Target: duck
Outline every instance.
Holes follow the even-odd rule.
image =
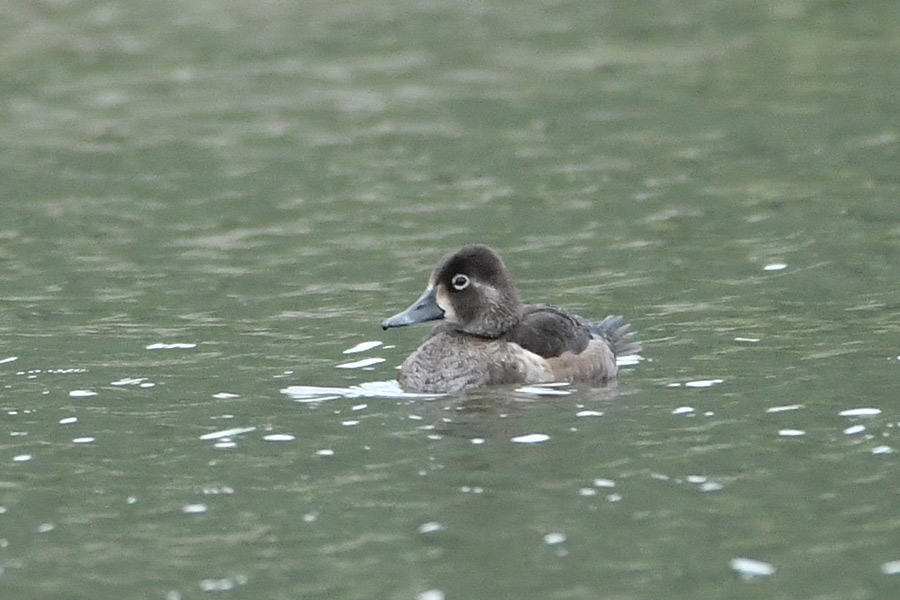
[[[484,244],[472,244],[451,252],[438,261],[421,296],[407,308],[381,322],[383,330],[438,320],[421,344],[400,366],[397,381],[405,391],[427,393],[455,393],[491,385],[564,382],[606,386],[616,383],[618,357],[640,353],[641,348],[621,316],[608,316],[599,322],[593,322],[549,304],[524,305],[504,263],[496,251]]]

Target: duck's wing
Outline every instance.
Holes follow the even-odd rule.
[[[593,337],[588,321],[550,305],[534,305],[526,307],[519,324],[504,336],[507,341],[515,343],[527,350],[545,358],[557,357],[568,351],[577,355],[584,351]]]
[[[544,359],[554,381],[589,382],[596,384],[606,384],[616,379],[617,367],[616,356],[637,353],[641,347],[634,341],[628,325],[622,323],[622,317],[610,316],[597,324],[549,305],[527,306],[519,324],[504,336],[507,340]]]
[[[591,340],[600,340],[606,343],[615,356],[626,356],[639,353],[642,347],[634,338],[635,334],[621,316],[608,316],[598,323],[592,322],[578,315],[574,315],[552,305],[533,305],[526,307],[519,325],[507,334],[508,341],[514,342],[526,349],[545,358],[557,357],[567,351],[577,355],[584,351]]]

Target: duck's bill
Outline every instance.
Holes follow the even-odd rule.
[[[383,321],[382,325],[383,329],[405,326],[437,319],[442,319],[444,315],[444,311],[437,305],[435,294],[435,287],[430,287],[407,309]]]

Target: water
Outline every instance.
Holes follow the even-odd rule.
[[[811,1],[700,3],[405,2],[385,3],[167,2],[6,4],[3,8],[0,92],[3,100],[0,215],[0,596],[14,598],[542,598],[894,598],[897,590],[900,327],[897,323],[900,240],[898,94],[900,87],[900,15],[894,2],[849,5]],[[506,258],[525,300],[553,302],[594,318],[622,312],[640,333],[646,360],[624,367],[617,390],[525,386],[427,398],[404,394],[393,385],[394,367],[420,342],[424,328],[380,331],[379,323],[418,296],[434,260],[472,240],[489,242]]]

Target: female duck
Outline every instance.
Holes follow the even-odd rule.
[[[621,317],[609,316],[597,324],[549,305],[523,305],[505,266],[497,254],[486,245],[469,245],[446,256],[434,268],[424,293],[406,310],[385,320],[382,325],[384,329],[440,319],[417,350],[403,362],[398,377],[399,384],[410,392],[449,393],[492,384],[553,382],[561,381],[603,384],[616,380],[616,357],[637,353],[641,349]]]

